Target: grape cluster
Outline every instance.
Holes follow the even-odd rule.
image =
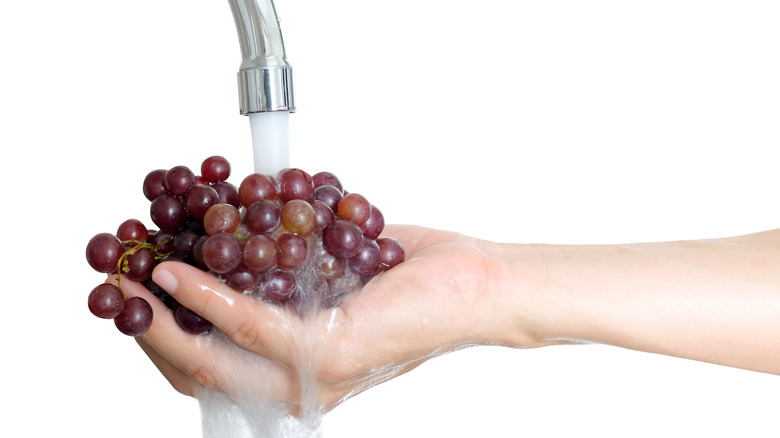
[[[212,326],[210,322],[180,304],[150,279],[154,266],[164,261],[181,261],[212,273],[238,292],[252,295],[269,302],[289,306],[302,315],[318,306],[328,307],[337,305],[344,295],[359,287],[372,277],[404,261],[404,250],[398,241],[389,237],[379,237],[384,227],[384,215],[361,194],[346,192],[338,178],[328,171],[311,175],[300,169],[288,168],[275,175],[249,174],[238,187],[227,181],[231,171],[229,162],[221,156],[212,156],[203,161],[199,176],[186,166],[151,171],[143,181],[143,193],[150,202],[150,219],[159,229],[149,229],[138,219],[129,219],[119,225],[116,233],[98,233],[87,243],[86,258],[91,267],[100,273],[117,273],[117,285],[105,283],[94,288],[88,298],[89,309],[96,316],[113,320],[120,331],[130,336],[141,335],[150,327],[153,315],[151,305],[141,297],[126,298],[120,288],[122,278],[142,283],[173,312],[178,325],[187,333],[196,334],[208,332]]]

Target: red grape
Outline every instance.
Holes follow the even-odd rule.
[[[305,201],[298,199],[294,199],[284,204],[281,210],[281,221],[283,226],[288,230],[296,234],[304,236],[308,235],[314,228],[316,224],[316,213],[312,205]]]
[[[336,213],[340,219],[345,219],[350,220],[359,226],[364,224],[369,219],[371,211],[371,205],[365,197],[356,193],[351,193],[344,196],[338,204]]]
[[[205,263],[203,259],[203,246],[210,236],[205,235],[204,236],[200,236],[193,246],[192,251],[192,260],[195,266],[199,267],[203,269],[207,269],[207,265]]]
[[[203,244],[202,253],[203,261],[209,269],[217,273],[226,273],[238,267],[241,262],[241,248],[237,238],[233,234],[223,233],[218,233],[210,236]]]
[[[332,255],[326,252],[318,258],[318,273],[321,278],[327,280],[333,280],[339,278],[344,272],[346,265],[346,261],[343,259]]]
[[[203,219],[203,224],[207,234],[212,235],[224,232],[229,233],[235,233],[241,225],[241,217],[240,212],[236,208],[229,204],[217,204],[208,209]]]
[[[121,313],[124,308],[125,299],[123,294],[118,287],[108,283],[104,283],[94,288],[88,298],[88,308],[96,317],[107,319],[112,319]]]
[[[277,238],[278,255],[277,262],[279,268],[286,270],[292,270],[299,266],[306,258],[308,251],[306,241],[302,238],[294,234],[284,233]]]
[[[350,221],[344,220],[337,220],[326,227],[323,231],[322,239],[324,247],[328,252],[337,257],[344,258],[348,258],[356,256],[362,246],[363,237],[362,232],[359,227]]]
[[[265,235],[255,235],[248,239],[245,244],[242,253],[242,260],[244,265],[253,270],[259,272],[264,272],[276,266],[278,250],[276,244],[273,239]]]
[[[345,191],[341,181],[331,172],[319,172],[312,176],[301,169],[288,168],[275,175],[252,174],[243,179],[238,187],[226,181],[231,174],[230,163],[223,157],[215,155],[204,160],[200,165],[201,176],[196,176],[187,166],[176,166],[166,170],[158,169],[148,173],[144,179],[143,194],[150,201],[149,214],[158,230],[149,230],[138,219],[128,219],[120,224],[115,235],[104,233],[94,236],[87,245],[87,261],[96,270],[103,273],[118,273],[120,285],[123,277],[141,283],[168,308],[175,312],[175,319],[185,332],[196,334],[209,332],[211,323],[184,307],[151,280],[151,273],[157,264],[167,261],[186,263],[214,274],[228,286],[239,292],[248,293],[274,303],[283,304],[301,315],[317,306],[336,306],[346,294],[362,285],[373,275],[391,268],[404,260],[405,255],[399,242],[390,238],[379,238],[386,224],[382,212],[362,195]],[[101,318],[113,318],[119,330],[133,337],[145,333],[152,321],[152,307],[142,298],[126,298],[117,286],[105,284],[94,288],[87,299],[90,311]]]
[[[201,174],[204,180],[211,183],[227,180],[231,172],[231,166],[226,158],[219,156],[213,156],[204,160],[201,166]]]
[[[324,185],[316,188],[313,195],[315,200],[319,200],[325,203],[331,210],[336,211],[339,203],[343,197],[343,193],[337,188],[331,185]]]
[[[296,281],[295,277],[291,272],[279,270],[275,270],[268,273],[262,283],[260,292],[262,298],[273,302],[283,302],[291,297],[296,288]]]
[[[228,182],[224,181],[220,181],[213,184],[212,187],[217,191],[218,195],[218,203],[230,204],[237,208],[240,208],[241,204],[239,196],[238,188],[232,184]]]
[[[281,213],[280,209],[276,203],[267,199],[263,199],[253,203],[246,208],[245,213],[245,221],[249,231],[256,234],[260,234],[272,231],[280,224],[280,219]]]
[[[165,185],[165,178],[166,170],[162,169],[158,169],[148,173],[143,182],[143,192],[146,198],[150,201],[152,201],[160,196],[167,193],[167,189]]]
[[[156,264],[155,257],[151,250],[144,248],[128,254],[125,259],[122,269],[122,274],[132,281],[142,282],[149,279]]]
[[[326,171],[322,171],[317,173],[312,177],[315,188],[326,185],[335,186],[339,191],[343,191],[343,186],[341,182],[338,177],[334,174]]]
[[[174,312],[174,318],[180,328],[188,334],[197,335],[208,332],[213,326],[213,324],[188,308],[179,305]]]
[[[121,223],[117,231],[116,236],[119,240],[123,242],[127,241],[144,242],[148,239],[148,230],[142,222],[136,219],[129,219]],[[135,244],[131,245],[135,247]]]
[[[254,289],[260,281],[262,275],[261,273],[250,269],[243,265],[239,265],[237,268],[223,275],[224,278],[227,285],[233,289],[241,292]]]
[[[283,169],[279,174],[278,179],[280,188],[279,192],[280,198],[283,202],[287,202],[293,199],[297,199],[308,200],[312,197],[314,189],[313,181],[311,176],[303,170],[294,168]]]
[[[380,263],[384,268],[388,269],[393,267],[404,261],[405,255],[402,245],[395,239],[387,237],[376,239],[376,241],[380,250]]]
[[[360,275],[369,276],[376,274],[380,263],[380,249],[377,243],[373,239],[364,239],[361,247],[356,255],[348,259],[347,263],[349,268],[354,272]]]
[[[150,235],[147,242],[153,245],[157,248],[157,252],[164,254],[165,253],[169,253],[175,250],[174,239],[175,241],[176,234],[174,231],[164,230],[160,230]]]
[[[197,185],[188,192],[185,198],[185,207],[187,212],[196,219],[203,220],[204,217],[207,210],[212,206],[219,203],[219,194],[213,187],[204,185]]]
[[[193,172],[187,166],[175,166],[166,172],[165,179],[165,185],[168,190],[168,192],[174,195],[182,196],[186,195],[189,190],[196,185],[196,178]]]
[[[94,236],[88,243],[86,250],[86,257],[88,262],[93,269],[102,273],[111,273],[116,271],[118,262],[125,250],[118,238],[109,233],[101,233]]]
[[[331,223],[332,223],[334,219],[334,215],[333,210],[329,207],[323,202],[315,199],[316,200],[311,201],[312,208],[314,209],[315,215],[315,221],[314,230],[321,230]]]
[[[152,323],[153,317],[153,311],[151,305],[143,298],[137,296],[129,298],[125,301],[123,310],[114,318],[114,322],[119,331],[128,336],[138,336],[146,332]]]
[[[363,231],[364,237],[371,239],[376,239],[380,235],[384,228],[385,224],[384,216],[379,209],[372,205],[369,217],[367,221],[360,226],[361,230]]]
[[[165,194],[152,201],[150,208],[150,215],[153,222],[163,230],[175,230],[183,224],[188,216],[181,198],[170,194]]]
[[[174,249],[176,253],[184,257],[192,256],[194,246],[202,235],[193,230],[183,230],[174,237],[173,242]]]
[[[242,181],[238,189],[239,197],[241,205],[248,206],[262,199],[266,199],[273,200],[277,198],[277,193],[276,183],[273,178],[267,175],[259,174],[254,173],[248,176]]]

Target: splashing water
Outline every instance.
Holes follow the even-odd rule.
[[[199,401],[201,410],[203,437],[208,438],[256,438],[260,437],[279,438],[321,438],[320,428],[323,414],[314,400],[302,399],[301,414],[298,418],[289,414],[290,405],[276,401],[273,394],[276,389],[275,383],[283,380],[278,366],[263,357],[242,349],[234,344],[219,331],[207,336],[205,342],[219,343],[226,348],[212,358],[215,360],[214,366],[227,370],[225,392],[202,388],[195,395]],[[300,380],[302,391],[310,391],[316,387],[314,380],[301,373]]]
[[[261,356],[241,348],[236,345],[221,332],[217,331],[201,339],[220,353],[212,356],[214,369],[223,370],[226,382],[219,391],[202,388],[194,395],[200,402],[203,438],[321,438],[320,429],[324,413],[316,398],[316,382],[313,376],[314,347],[313,336],[302,336],[309,339],[297,339],[298,359],[294,371],[300,381],[301,403],[297,417],[289,414],[291,406],[278,401],[274,394],[278,389],[278,382],[283,382],[291,371]],[[289,111],[256,113],[249,115],[253,146],[254,168],[256,173],[276,175],[280,170],[289,167]],[[303,289],[315,288],[314,282],[306,281]],[[309,309],[320,308],[317,303]]]

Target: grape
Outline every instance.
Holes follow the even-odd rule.
[[[286,233],[278,237],[277,240],[278,253],[277,264],[281,269],[287,270],[291,270],[297,267],[306,259],[307,253],[307,245],[304,239],[294,234]]]
[[[203,246],[210,236],[205,235],[204,236],[200,236],[193,246],[192,251],[192,258],[194,265],[203,269],[207,269],[207,265],[205,263],[203,259]]]
[[[163,230],[175,230],[183,224],[187,217],[185,207],[181,199],[177,196],[167,194],[159,197],[152,201],[150,208],[150,215],[153,222]]]
[[[107,319],[112,319],[123,311],[125,300],[124,295],[118,287],[111,284],[104,283],[94,288],[88,298],[88,308],[96,317]]]
[[[210,207],[218,203],[219,203],[219,194],[213,187],[204,185],[197,185],[188,192],[185,198],[185,207],[187,212],[196,219],[203,220],[205,214]]]
[[[384,228],[385,222],[383,215],[379,209],[372,205],[370,214],[368,220],[360,226],[361,230],[363,231],[364,237],[371,239],[376,239],[380,235]]]
[[[260,281],[262,275],[261,273],[250,269],[240,264],[237,268],[223,275],[226,284],[236,291],[244,291],[254,289]]]
[[[167,307],[171,310],[175,310],[179,305],[179,303],[161,287],[155,283],[151,280],[147,280],[141,283]]]
[[[361,250],[363,237],[360,228],[351,221],[343,220],[337,220],[326,227],[323,231],[322,239],[324,247],[328,252],[337,257],[348,258],[355,256]]]
[[[319,200],[314,200],[310,202],[315,213],[315,221],[314,230],[321,230],[334,221],[334,214],[331,208],[329,207],[323,202]]]
[[[129,219],[121,223],[117,231],[116,236],[122,242],[128,241],[145,242],[148,237],[148,231],[145,225],[140,221],[136,219]],[[135,244],[130,245],[135,247]]]
[[[158,169],[150,172],[145,178],[143,184],[143,192],[146,198],[150,201],[152,201],[160,196],[167,193],[167,189],[165,185],[165,178],[166,170],[162,169]]]
[[[274,302],[280,303],[290,298],[294,291],[296,286],[296,281],[295,277],[291,272],[279,270],[275,270],[268,273],[262,284],[261,291],[261,298]]]
[[[326,252],[327,253],[322,254],[318,260],[318,273],[321,278],[325,280],[333,280],[340,277],[345,272],[346,262],[345,260],[334,256]]]
[[[228,182],[224,181],[220,181],[213,184],[212,186],[217,192],[219,197],[218,199],[218,203],[228,204],[232,205],[237,208],[241,206],[238,189],[232,184]]]
[[[227,181],[231,171],[229,162],[223,157],[216,155],[205,159],[200,166],[201,176],[196,176],[186,165],[154,170],[144,177],[143,193],[150,202],[149,214],[157,230],[147,228],[139,219],[128,219],[120,224],[115,234],[101,233],[91,239],[86,248],[87,261],[97,272],[119,274],[117,286],[107,284],[96,287],[88,296],[88,306],[93,314],[103,318],[113,318],[118,330],[135,337],[148,329],[152,320],[152,306],[142,298],[125,299],[118,286],[125,279],[140,282],[175,315],[175,319],[184,332],[198,334],[209,332],[212,324],[185,307],[151,280],[151,273],[157,264],[167,261],[185,263],[213,274],[231,288],[286,307],[301,316],[318,306],[335,306],[348,293],[360,287],[372,276],[393,267],[404,260],[405,255],[399,242],[390,238],[379,238],[386,222],[381,211],[360,194],[347,192],[339,179],[331,172],[319,172],[312,176],[301,169],[288,168],[275,175],[249,174],[238,187]]]
[[[124,249],[121,242],[113,235],[109,233],[99,233],[90,240],[86,248],[86,257],[88,262],[93,269],[102,273],[111,273],[116,271],[118,262],[125,250]]]
[[[178,306],[174,312],[174,318],[180,328],[188,334],[197,335],[208,332],[213,326],[213,324],[186,307],[182,306]]]
[[[280,219],[281,213],[280,209],[276,203],[269,200],[263,199],[253,203],[246,209],[245,218],[246,225],[250,231],[256,234],[260,234],[272,231],[280,224]]]
[[[276,244],[273,239],[265,235],[255,235],[247,240],[242,252],[242,260],[244,265],[253,270],[259,272],[264,272],[276,266],[277,262],[277,254],[278,252]]]
[[[149,279],[156,264],[155,257],[151,250],[144,248],[127,255],[123,264],[122,273],[129,279],[133,281],[141,282]]]
[[[219,156],[212,156],[203,161],[201,168],[201,174],[204,180],[211,183],[227,180],[231,172],[231,166],[226,158]]]
[[[176,234],[175,232],[166,230],[159,230],[150,235],[148,239],[148,243],[154,245],[159,253],[169,253],[174,251],[175,249],[173,241],[174,241]]]
[[[340,219],[345,219],[350,220],[359,226],[364,224],[369,219],[371,211],[371,205],[365,197],[356,193],[351,193],[344,196],[338,204],[336,213]]]
[[[405,254],[402,245],[396,239],[385,237],[376,240],[380,250],[380,264],[387,269],[394,267],[405,260]]]
[[[165,179],[165,185],[169,193],[175,195],[182,196],[186,195],[189,190],[196,185],[196,178],[193,172],[187,166],[175,166],[166,172]]]
[[[238,189],[239,197],[241,205],[248,206],[262,199],[274,200],[277,196],[276,182],[269,176],[261,174],[251,174],[242,181]]]
[[[192,231],[202,235],[206,233],[205,228],[203,221],[194,218],[190,216],[180,228],[178,231],[180,233],[184,231]]]
[[[241,262],[242,257],[240,244],[234,235],[226,233],[218,233],[210,236],[203,244],[202,253],[203,261],[209,269],[217,273],[226,273],[238,267]]]
[[[229,204],[217,204],[208,209],[203,219],[203,223],[206,233],[210,235],[214,235],[223,232],[232,234],[236,232],[241,224],[241,217],[240,212],[236,208]]]
[[[174,237],[173,242],[174,249],[176,253],[184,257],[192,256],[194,247],[197,241],[201,238],[201,234],[192,230],[183,230]]]
[[[138,336],[146,332],[152,323],[153,317],[153,313],[151,305],[144,299],[136,296],[130,298],[125,301],[123,310],[114,318],[114,322],[119,331],[128,336]]]
[[[347,263],[349,268],[354,272],[360,275],[369,276],[376,274],[380,263],[380,249],[377,243],[373,239],[364,239],[361,247],[356,255],[348,259]]]
[[[309,200],[313,196],[314,187],[312,177],[307,173],[300,169],[291,168],[282,170],[278,175],[278,179],[280,188],[279,193],[280,198],[283,202],[287,202],[293,199]]]
[[[296,234],[304,236],[308,235],[314,228],[316,224],[316,213],[312,205],[305,201],[298,199],[294,199],[284,204],[281,210],[281,221],[283,226],[288,230]]]
[[[325,203],[332,211],[336,211],[339,203],[343,197],[343,192],[336,187],[331,185],[324,185],[316,188],[313,193],[314,199],[319,200]]]
[[[341,182],[338,177],[334,174],[326,171],[322,171],[317,173],[312,177],[315,188],[322,186],[328,185],[332,186],[336,188],[341,192],[343,192],[343,186]]]

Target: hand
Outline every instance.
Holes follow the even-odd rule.
[[[172,385],[181,393],[194,396],[200,385],[233,395],[247,390],[247,382],[258,382],[258,375],[264,377],[262,387],[251,387],[249,391],[264,392],[276,401],[289,404],[293,412],[301,401],[302,356],[311,361],[311,375],[316,384],[316,400],[328,411],[346,399],[371,387],[409,371],[429,359],[450,351],[478,344],[543,345],[530,331],[517,330],[519,318],[502,301],[495,272],[500,271],[501,259],[494,257],[498,245],[454,233],[411,226],[388,226],[384,232],[402,242],[408,256],[405,262],[373,279],[362,290],[351,293],[337,308],[322,310],[305,320],[280,307],[234,291],[210,274],[181,263],[164,263],[156,268],[153,279],[181,303],[215,324],[234,344],[259,356],[248,365],[240,351],[223,342],[205,341],[209,337],[187,335],[178,328],[170,311],[139,284],[122,281],[126,295],[144,295],[153,305],[155,320],[147,333],[137,339],[142,348]]]

